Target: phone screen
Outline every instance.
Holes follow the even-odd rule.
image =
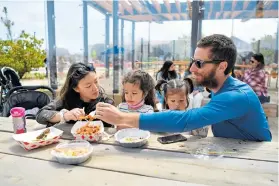
[[[176,135],[171,135],[163,137],[158,137],[158,139],[157,139],[160,143],[165,144],[173,143],[182,141],[186,141],[187,139],[187,138],[180,134],[174,134]]]

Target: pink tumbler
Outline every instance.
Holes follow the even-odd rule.
[[[25,109],[21,107],[15,107],[11,109],[10,113],[12,117],[13,121],[14,134],[15,133],[17,134],[24,133],[26,132],[26,126],[25,113]]]

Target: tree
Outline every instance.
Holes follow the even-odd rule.
[[[6,7],[4,7],[3,11],[5,15],[5,18],[1,17],[1,21],[7,29],[7,36],[8,40],[0,40],[0,67],[7,66],[14,68],[18,73],[21,78],[25,72],[30,72],[32,68],[38,68],[44,66],[44,59],[46,58],[46,54],[44,50],[42,50],[43,39],[38,39],[31,35],[22,31],[19,38],[13,40],[12,35],[12,29],[11,29],[14,24],[14,22],[9,19],[7,12],[8,12]]]
[[[40,40],[22,31],[18,39],[14,40],[15,41],[9,40],[0,40],[0,67],[7,66],[13,68],[18,72],[20,77],[22,77],[23,76],[25,72],[30,72],[32,68],[38,68],[44,66],[44,60],[46,56],[45,51],[41,49],[43,43],[43,39]]]
[[[7,30],[7,37],[9,40],[13,40],[12,33],[11,29],[14,24],[14,22],[12,22],[12,21],[8,19],[8,12],[6,7],[3,8],[3,12],[5,15],[5,17],[1,17],[1,22],[3,23]]]

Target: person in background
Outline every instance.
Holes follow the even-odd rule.
[[[172,79],[179,79],[179,75],[177,73],[175,69],[175,64],[171,61],[165,61],[161,69],[157,72],[156,76],[156,80],[158,81],[160,80],[164,80],[168,81]]]
[[[160,82],[158,81],[162,80],[168,81],[174,79],[179,79],[179,76],[175,69],[175,64],[171,61],[165,61],[163,65],[159,71],[157,72],[156,77],[157,82]],[[156,100],[157,99],[159,103],[163,104],[164,96],[165,95],[163,95],[157,91],[155,92],[156,96]]]
[[[46,78],[48,78],[48,62],[46,57],[44,60],[45,69],[46,73]]]
[[[246,70],[242,78],[241,76],[240,79],[241,80],[249,85],[254,91],[257,95],[261,103],[265,103],[270,101],[270,97],[268,95],[266,83],[266,74],[264,68],[265,64],[264,60],[264,56],[260,53],[256,54],[253,54],[250,60],[250,63],[252,67],[251,69]]]

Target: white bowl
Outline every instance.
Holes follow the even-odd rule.
[[[136,128],[126,128],[128,129],[123,129],[118,131],[115,135],[115,139],[120,145],[124,147],[133,148],[140,147],[146,144],[150,136],[150,132],[148,131],[141,130]],[[132,140],[128,140],[128,138],[130,139]]]
[[[93,148],[91,144],[90,146],[90,143],[84,140],[73,140],[73,141],[62,143],[56,146],[56,148],[51,151],[52,156],[53,156],[56,158],[59,163],[66,164],[79,164],[85,162],[91,155],[93,151]],[[56,149],[60,149],[64,149],[62,148],[84,148],[88,149],[88,152],[82,155],[76,156],[70,156],[60,152],[57,152]]]

